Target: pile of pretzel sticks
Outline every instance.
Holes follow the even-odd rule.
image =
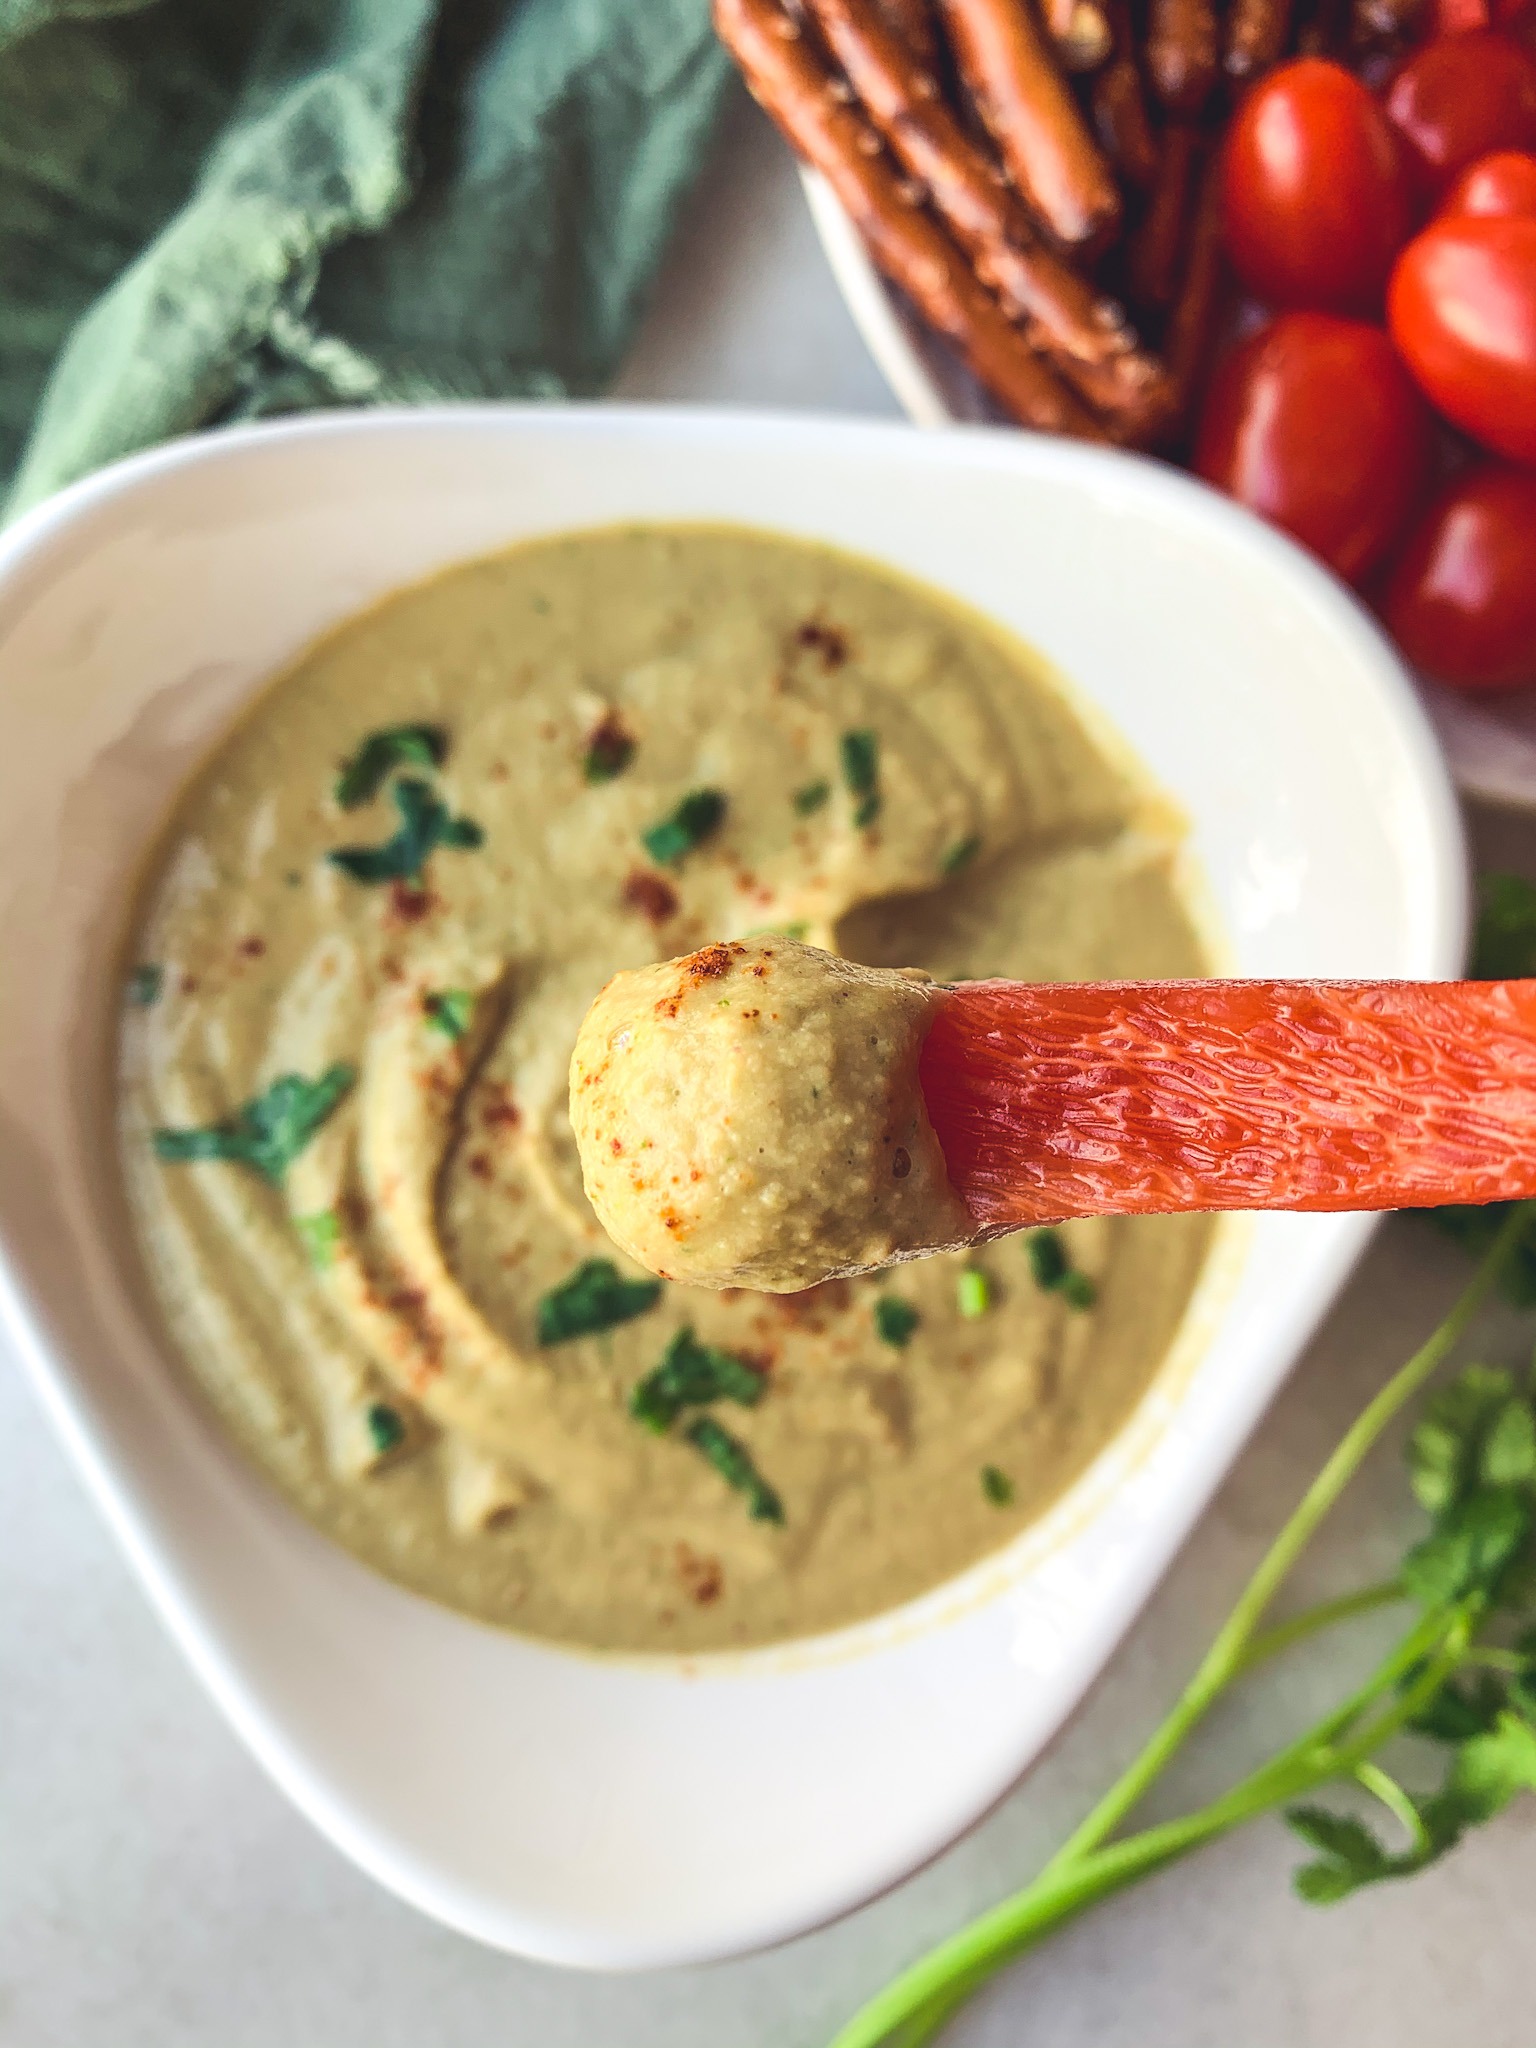
[[[715,26],[757,98],[801,157],[825,176],[882,272],[949,343],[1008,415],[1022,424],[1071,436],[1176,452],[1231,302],[1221,251],[1218,163],[1222,128],[1243,92],[1290,54],[1328,55],[1373,75],[1413,41],[1423,0],[1037,0],[981,0],[714,0]]]

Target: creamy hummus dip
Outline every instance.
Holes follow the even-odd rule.
[[[939,991],[921,972],[869,968],[780,937],[708,945],[679,960],[621,973],[600,992],[579,1033],[571,1064],[571,1114],[588,1198],[614,1242],[652,1272],[693,1285],[791,1292],[938,1250],[962,1248],[979,1230],[952,1186],[922,1096],[917,1063]]]
[[[1030,650],[928,591],[832,550],[738,530],[655,528],[572,534],[454,569],[342,626],[263,693],[184,793],[152,864],[125,967],[119,1103],[127,1190],[149,1278],[175,1347],[227,1426],[305,1515],[394,1579],[489,1621],[596,1648],[702,1649],[809,1634],[889,1608],[999,1547],[1049,1504],[1124,1422],[1169,1350],[1211,1242],[1207,1218],[1096,1220],[793,1295],[722,1291],[651,1280],[609,1240],[586,1201],[568,1107],[567,1072],[584,1013],[612,976],[706,947],[802,941],[872,966],[1037,980],[1198,975],[1209,965],[1180,885],[1177,819]],[[876,1244],[900,1228],[855,1169],[830,1199]],[[900,1138],[929,1197],[951,1200],[917,1130]]]

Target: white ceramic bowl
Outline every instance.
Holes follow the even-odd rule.
[[[832,190],[820,174],[802,166],[802,187],[828,263],[862,338],[910,420],[921,426],[1001,422],[1001,412],[948,346],[883,280]],[[1505,695],[1467,696],[1418,677],[1417,686],[1458,784],[1471,795],[1499,804],[1536,809],[1536,688]]]
[[[334,416],[189,440],[123,464],[59,496],[0,537],[0,1311],[62,1437],[169,1628],[240,1734],[301,1810],[364,1869],[424,1910],[486,1942],[567,1964],[622,1968],[720,1956],[791,1935],[876,1893],[941,1847],[998,1798],[1077,1702],[1189,1528],[1365,1241],[1365,1219],[1268,1217],[1238,1229],[1171,1366],[1124,1435],[1049,1517],[1001,1556],[899,1613],[804,1646],[694,1662],[585,1658],[493,1631],[395,1588],[313,1532],[227,1446],[156,1344],[127,1258],[108,1121],[115,954],[141,851],[177,785],[249,693],[314,634],[404,580],[530,534],[628,518],[721,518],[826,538],[945,586],[1019,630],[1061,664],[1186,806],[1235,966],[1246,973],[1435,976],[1455,969],[1464,937],[1464,862],[1455,811],[1423,716],[1390,652],[1335,585],[1288,544],[1198,486],[1156,465],[1025,435],[665,411],[512,407]]]

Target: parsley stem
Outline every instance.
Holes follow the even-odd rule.
[[[1367,1761],[1357,1765],[1353,1774],[1357,1782],[1389,1812],[1393,1815],[1408,1837],[1412,1848],[1419,1853],[1427,1852],[1431,1846],[1430,1836],[1413,1801],[1401,1785],[1377,1764]]]
[[[1402,1596],[1395,1585],[1377,1585],[1320,1605],[1261,1634],[1258,1626],[1296,1562],[1377,1440],[1459,1342],[1536,1220],[1536,1202],[1514,1207],[1471,1279],[1437,1329],[1374,1397],[1345,1433],[1256,1569],[1177,1704],[1126,1771],[1029,1885],[928,1952],[858,2012],[833,2039],[834,2048],[921,2048],[988,1976],[1068,1918],[1217,1835],[1337,1778],[1371,1770],[1371,1754],[1423,1710],[1467,1658],[1482,1603],[1472,1599],[1424,1612],[1354,1694],[1297,1740],[1211,1803],[1181,1818],[1108,1842],[1219,1695],[1240,1675],[1319,1629]]]
[[[1103,1840],[1128,1814],[1239,1670],[1257,1626],[1300,1556],[1380,1436],[1454,1348],[1483,1305],[1536,1215],[1536,1203],[1521,1203],[1511,1212],[1480,1265],[1440,1325],[1368,1404],[1345,1433],[1256,1569],[1178,1703],[1133,1763],[1069,1839],[1047,1869],[1059,1867]]]

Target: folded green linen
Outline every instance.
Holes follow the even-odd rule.
[[[707,0],[0,0],[0,479],[12,513],[111,458],[207,422],[341,404],[593,393],[616,369],[683,192],[704,148],[729,68],[709,29]]]

